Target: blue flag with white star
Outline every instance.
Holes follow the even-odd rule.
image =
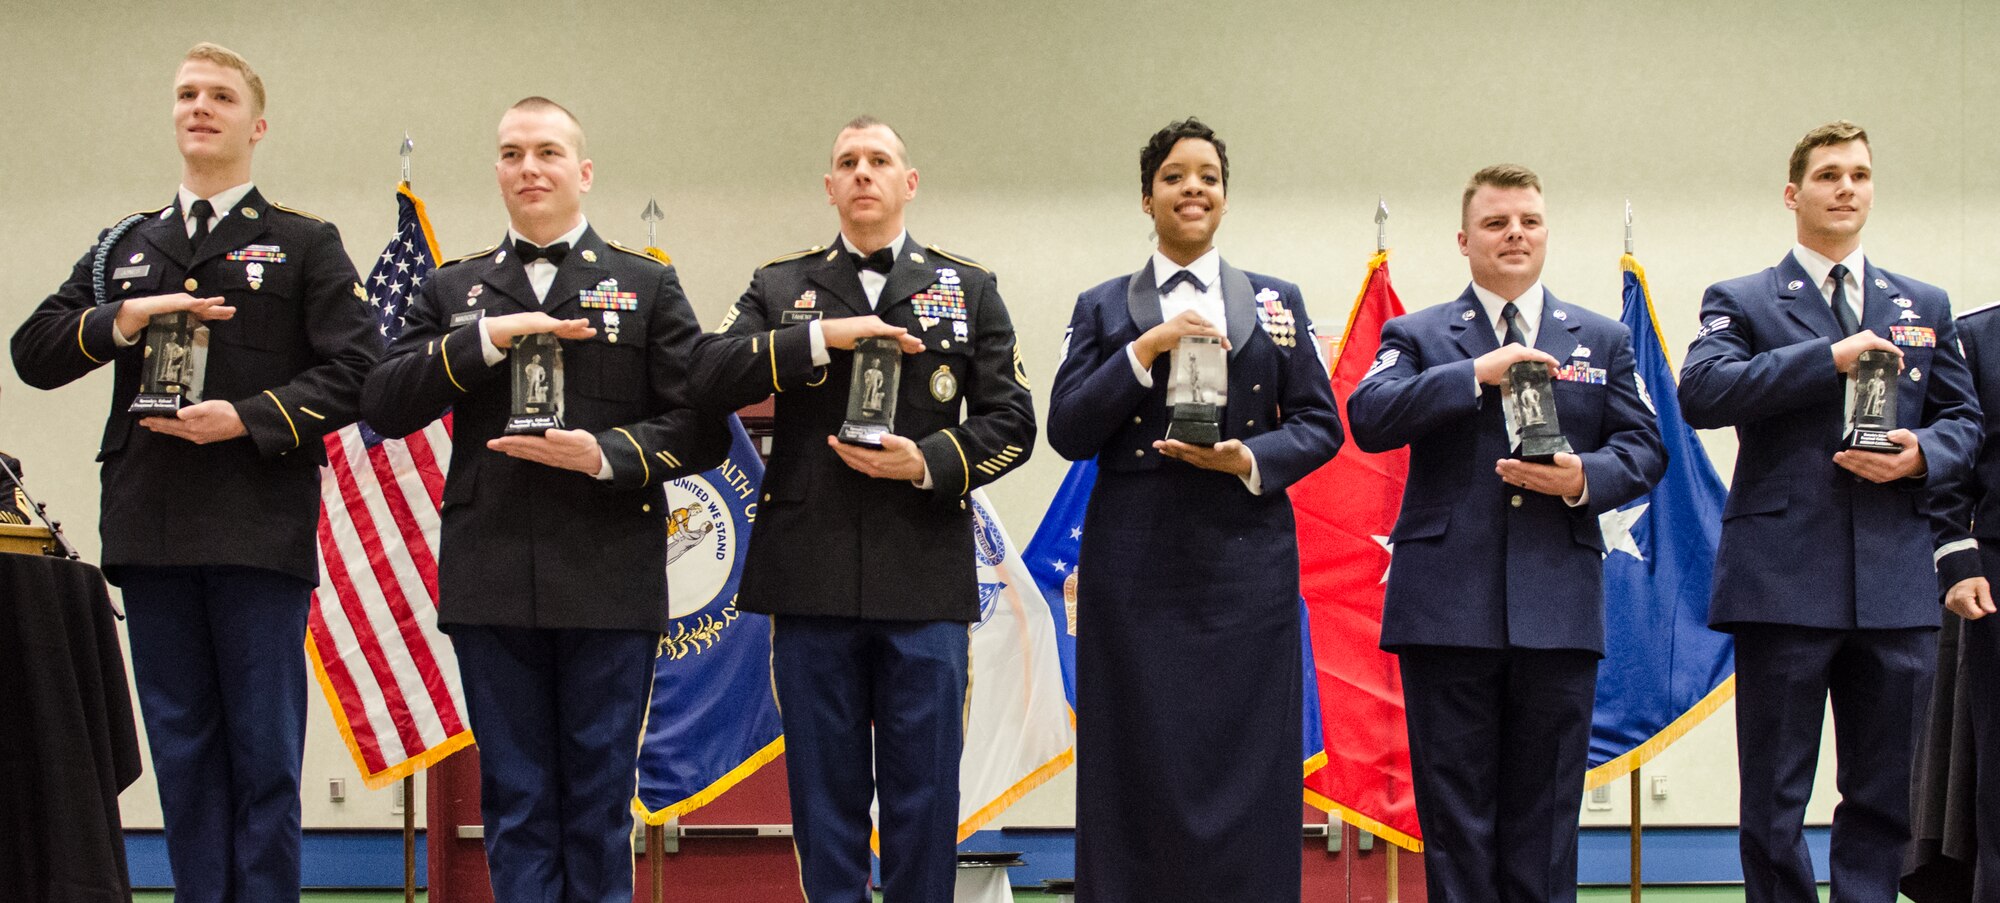
[[[1027,568],[1053,612],[1065,690],[1071,709],[1079,719],[1088,715],[1076,709],[1076,579],[1085,512],[1097,472],[1095,460],[1073,462],[1034,536],[1022,554]],[[1303,599],[1299,600],[1302,637],[1303,735],[1302,762],[1306,775],[1320,768],[1326,759],[1317,676]]]
[[[1651,493],[1599,517],[1605,540],[1606,658],[1600,663],[1590,747],[1588,786],[1598,787],[1639,767],[1733,696],[1733,644],[1730,636],[1707,628],[1710,591],[1726,491],[1695,430],[1684,421],[1677,398],[1675,371],[1669,363],[1642,267],[1628,254],[1623,259],[1623,323],[1631,330],[1639,389],[1656,415],[1669,458],[1665,475]]]

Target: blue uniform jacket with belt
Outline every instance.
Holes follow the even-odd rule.
[[[1926,491],[1963,476],[1980,445],[1980,413],[1945,293],[1939,288],[1865,264],[1862,327],[1895,342],[1905,356],[1896,396],[1898,425],[1918,435],[1928,475],[1880,485],[1863,480],[1832,463],[1844,431],[1845,380],[1833,364],[1830,346],[1842,336],[1831,307],[1789,252],[1776,267],[1708,287],[1701,306],[1701,326],[1682,371],[1679,395],[1687,421],[1698,428],[1736,427],[1740,447],[1724,516],[1709,624],[1723,629],[1736,623],[1765,623],[1836,629],[1933,627],[1939,624]]]
[[[1240,439],[1255,455],[1264,494],[1279,493],[1329,460],[1343,443],[1343,433],[1331,396],[1330,380],[1317,350],[1297,285],[1237,269],[1223,261],[1219,273],[1230,345],[1228,390],[1222,433],[1225,439]],[[1171,355],[1159,355],[1152,365],[1153,387],[1140,385],[1122,349],[1163,320],[1158,289],[1150,265],[1131,275],[1110,280],[1082,293],[1076,306],[1063,359],[1055,379],[1048,425],[1049,440],[1058,453],[1072,461],[1096,457],[1101,468],[1114,472],[1158,469],[1165,459],[1151,444],[1164,438],[1170,416],[1166,398]],[[1270,328],[1257,328],[1280,309],[1275,332],[1287,342],[1281,346]]]
[[[1664,472],[1666,456],[1655,418],[1637,384],[1630,333],[1621,323],[1546,295],[1535,345],[1563,364],[1552,389],[1563,435],[1582,462],[1588,487],[1588,503],[1573,507],[1560,498],[1509,486],[1493,470],[1508,453],[1499,388],[1476,384],[1473,360],[1499,347],[1489,319],[1470,287],[1455,301],[1395,318],[1385,325],[1377,361],[1349,399],[1348,412],[1358,446],[1373,453],[1409,446],[1410,466],[1401,512],[1391,535],[1393,563],[1387,578],[1381,646],[1389,650],[1411,645],[1584,650],[1602,654],[1604,638],[1602,559],[1605,548],[1597,516],[1647,493]]]

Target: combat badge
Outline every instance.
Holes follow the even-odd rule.
[[[602,325],[608,342],[616,344],[619,340],[619,332],[621,324],[619,315],[617,311],[607,309],[602,312]]]

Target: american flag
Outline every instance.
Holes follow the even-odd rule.
[[[386,439],[359,422],[324,438],[329,463],[322,470],[323,515],[317,531],[324,579],[315,593],[309,624],[308,651],[338,726],[368,787],[379,789],[472,743],[454,651],[436,626],[438,513],[450,451],[450,414],[404,439]],[[436,265],[437,248],[422,203],[404,182],[398,189],[398,228],[363,285],[386,344],[400,334],[403,312]]]

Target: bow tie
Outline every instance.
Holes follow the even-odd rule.
[[[863,255],[850,251],[848,255],[858,269],[867,270],[886,275],[892,268],[895,255],[893,250],[887,246],[867,255]]]
[[[557,242],[545,247],[540,247],[522,239],[517,239],[514,243],[514,252],[524,266],[539,260],[547,260],[550,264],[560,267],[570,248],[568,242]]]
[[[1160,289],[1162,295],[1171,294],[1179,284],[1184,282],[1192,286],[1196,292],[1206,292],[1206,286],[1200,278],[1193,274],[1191,270],[1184,269],[1175,273],[1167,279]]]

